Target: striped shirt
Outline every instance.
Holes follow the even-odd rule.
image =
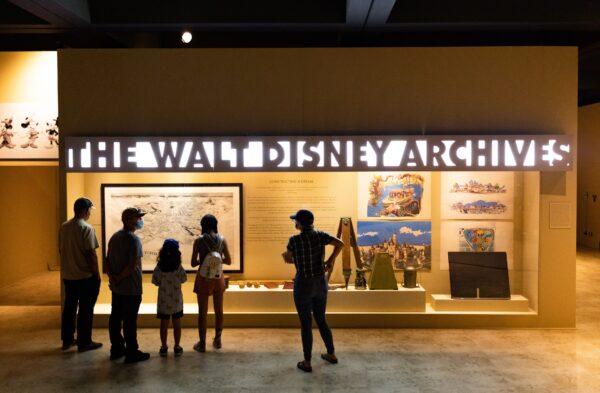
[[[290,237],[287,248],[292,254],[294,262],[297,272],[295,277],[308,278],[322,276],[325,272],[324,264],[325,246],[333,240],[333,237],[324,232],[312,229],[304,230],[298,234]]]

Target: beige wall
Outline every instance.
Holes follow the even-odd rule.
[[[374,133],[380,131],[443,133],[519,133],[537,132],[577,135],[577,49],[567,47],[491,47],[482,48],[264,49],[132,50],[66,50],[59,53],[59,104],[63,135],[161,135],[259,133]],[[561,176],[542,174],[539,215],[532,213],[522,219],[532,239],[539,235],[540,249],[525,245],[523,252],[535,258],[539,251],[538,316],[525,322],[509,319],[493,322],[499,326],[575,326],[575,229],[549,230],[547,205],[554,200],[571,202],[571,213],[575,218],[576,198],[576,171]],[[475,321],[470,318],[466,325],[486,325],[485,320]],[[536,263],[523,266],[535,274]],[[529,190],[537,183],[523,185]]]
[[[578,192],[578,228],[577,239],[578,243],[596,249],[600,249],[600,157],[598,153],[600,148],[600,103],[579,108],[579,118],[578,143],[580,147],[579,153]],[[595,194],[596,200],[592,199]]]
[[[0,162],[0,200],[5,209],[1,220],[0,231],[3,241],[3,249],[0,255],[0,287],[31,275],[45,271],[58,264],[58,255],[56,247],[57,232],[59,223],[58,204],[58,169],[56,164],[35,162]],[[0,103],[36,103],[55,107],[58,99],[56,52],[0,52]]]
[[[0,255],[0,286],[6,285],[28,276],[48,270],[48,266],[54,266],[57,262],[57,231],[59,215],[58,196],[58,172],[57,167],[0,167],[0,204],[5,207],[0,228],[0,237],[2,241],[2,251]]]

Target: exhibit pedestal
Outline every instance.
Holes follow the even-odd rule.
[[[511,299],[454,299],[448,294],[433,294],[431,305],[432,309],[438,312],[526,312],[530,312],[529,303],[528,299],[521,295],[511,295]]]
[[[426,311],[426,291],[422,287],[414,288],[405,288],[401,287],[397,290],[356,290],[352,285],[347,289],[329,290],[327,309],[328,314],[364,314],[367,309],[369,314],[382,313],[418,313]],[[231,285],[224,295],[224,310],[229,321],[231,316],[251,316],[255,319],[261,315],[265,316],[278,314],[282,315],[289,314],[293,319],[297,319],[292,290],[285,290],[281,288],[269,289],[262,286],[258,288],[241,288]],[[140,326],[146,326],[153,325],[156,318],[156,303],[143,303],[140,308]],[[98,303],[95,308],[95,325],[100,326],[107,326],[110,310],[110,303]],[[198,313],[198,305],[187,300],[184,306],[184,313],[188,321],[192,315],[194,320]],[[213,312],[212,301],[209,301],[209,312],[211,321]]]

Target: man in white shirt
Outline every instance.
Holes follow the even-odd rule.
[[[99,293],[100,279],[96,250],[99,246],[93,227],[86,222],[89,218],[93,204],[88,198],[78,198],[74,204],[74,217],[61,225],[59,236],[59,248],[61,263],[61,277],[64,284],[65,294],[62,317],[61,337],[64,351],[77,343],[79,353],[100,348],[103,344],[92,341],[92,328],[94,307]],[[74,338],[75,326],[77,331],[77,342]]]

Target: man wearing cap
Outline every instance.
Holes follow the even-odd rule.
[[[294,300],[301,324],[301,333],[304,356],[304,360],[298,363],[297,367],[306,372],[311,372],[312,336],[312,316],[315,320],[321,336],[327,349],[327,353],[321,355],[321,358],[330,363],[334,364],[338,362],[334,349],[332,333],[326,321],[325,315],[328,289],[325,273],[333,263],[343,247],[343,241],[324,232],[315,230],[313,226],[314,220],[314,214],[307,210],[300,210],[289,218],[295,221],[295,228],[301,232],[290,238],[287,247],[287,251],[282,254],[285,262],[294,264],[296,268],[296,273],[294,281]],[[334,251],[325,263],[324,259],[326,245],[334,245]]]
[[[78,198],[74,204],[74,217],[62,224],[59,233],[59,249],[61,264],[61,277],[64,284],[64,299],[61,329],[62,349],[66,350],[77,343],[79,353],[100,348],[103,344],[92,341],[92,327],[94,307],[99,293],[100,279],[96,250],[99,246],[93,227],[86,222],[89,218],[93,204],[88,198]],[[77,328],[77,342],[74,338],[75,324]]]
[[[123,228],[114,234],[109,240],[107,253],[105,270],[109,276],[109,286],[112,292],[111,314],[109,320],[109,332],[111,344],[111,361],[125,356],[125,363],[133,363],[149,359],[149,354],[139,351],[137,339],[137,318],[142,297],[142,270],[141,261],[143,254],[141,241],[134,231],[142,229],[144,223],[142,218],[146,213],[140,209],[132,207],[125,209],[122,213]]]

